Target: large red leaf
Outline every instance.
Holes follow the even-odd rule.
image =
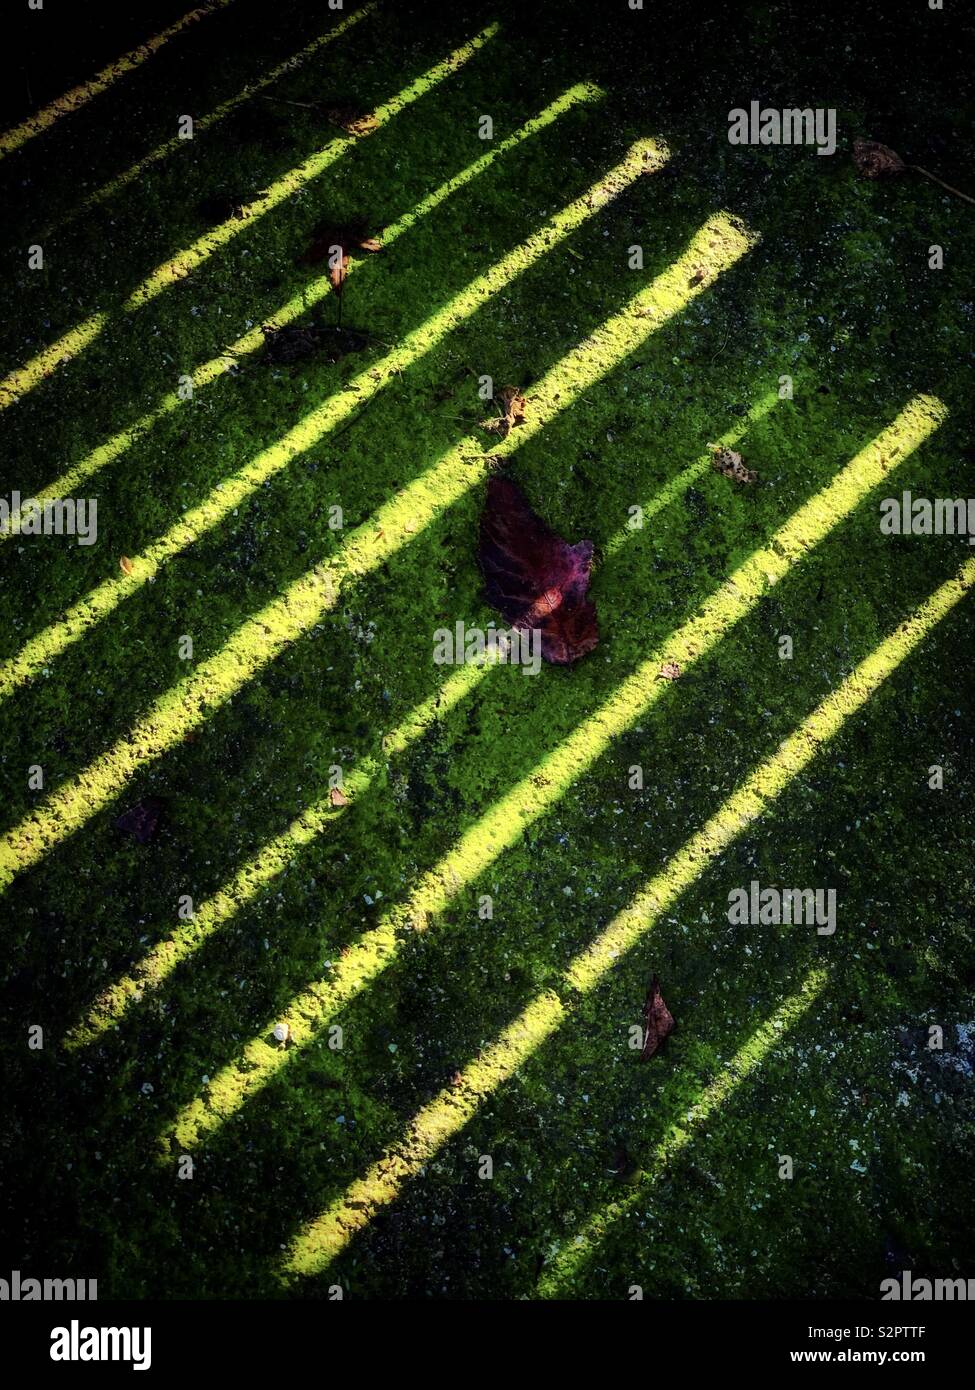
[[[519,629],[540,628],[542,656],[552,663],[569,664],[596,647],[599,636],[595,607],[587,596],[594,546],[587,539],[572,546],[553,533],[529,505],[521,490],[511,480],[495,475],[488,480],[486,504],[481,516],[479,562],[486,581],[487,600],[501,611],[507,621]]]

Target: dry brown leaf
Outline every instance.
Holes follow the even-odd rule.
[[[207,222],[218,223],[233,220],[241,220],[249,215],[248,209],[256,202],[263,200],[265,194],[239,194],[235,192],[221,192],[207,197],[199,202],[196,209],[199,216]]]
[[[119,564],[122,571],[126,576],[131,575],[134,571],[134,565],[132,561],[129,557],[123,555],[120,557]]]
[[[854,142],[852,156],[855,165],[859,173],[870,179],[900,174],[906,171],[907,166],[900,156],[889,147],[879,142],[857,138]]]
[[[856,167],[863,176],[872,179],[909,172],[917,173],[952,194],[975,206],[975,198],[950,184],[921,166],[908,164],[891,148],[879,142],[858,138],[854,143],[852,156]]]
[[[343,249],[341,257],[335,256],[334,260],[329,261],[329,276],[330,282],[337,295],[342,295],[344,283],[347,276],[350,258]]]
[[[678,662],[668,661],[663,664],[658,675],[658,679],[675,680],[679,678],[682,673],[682,669]]]
[[[526,400],[517,387],[507,386],[502,389],[500,403],[502,415],[481,422],[481,427],[488,432],[497,434],[503,439],[507,437],[513,427],[523,423],[525,418]]]
[[[330,789],[330,802],[333,807],[340,807],[349,805],[348,799],[340,788],[334,787]]]
[[[745,467],[742,454],[722,446],[708,445],[713,454],[713,467],[721,474],[740,484],[753,484],[757,479],[757,472]]]
[[[313,240],[301,258],[301,264],[317,264],[327,260],[329,264],[329,278],[337,294],[341,295],[351,258],[362,252],[373,255],[382,249],[378,238],[368,234],[366,220],[357,218],[345,223],[320,222],[313,230]]]
[[[324,113],[327,119],[332,123],[354,136],[362,136],[370,134],[378,128],[380,122],[374,115],[348,105],[338,105],[325,108]]]
[[[650,984],[643,1009],[644,1035],[644,1044],[641,1054],[641,1060],[646,1061],[654,1056],[661,1044],[674,1029],[674,1020],[662,997],[658,978],[655,974]]]

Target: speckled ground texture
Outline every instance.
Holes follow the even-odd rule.
[[[94,341],[0,408],[2,495],[41,491],[176,390],[177,381],[308,291],[298,323],[334,324],[337,302],[302,258],[317,222],[361,217],[378,236],[491,149],[477,125],[489,113],[498,144],[578,83],[598,86],[431,207],[346,281],[342,322],[368,338],[359,352],[277,366],[245,352],[74,489],[98,500],[98,544],[11,536],[0,539],[3,672],[32,640],[57,647],[0,690],[1,832],[25,857],[2,891],[2,1271],[96,1278],[105,1297],[433,1298],[683,1298],[876,1297],[880,1280],[902,1269],[939,1277],[973,1275],[972,597],[962,595],[765,804],[701,862],[589,989],[572,989],[564,972],[831,693],[975,554],[962,537],[881,535],[882,496],[971,497],[974,207],[914,174],[873,183],[856,175],[851,142],[867,135],[973,194],[972,16],[961,7],[762,4],[384,3],[304,62],[92,208],[83,200],[175,133],[180,113],[207,114],[342,18],[316,3],[234,1],[0,164],[4,219],[0,373],[13,372],[94,312],[107,316]],[[486,374],[529,398],[524,441],[514,429],[502,465],[550,526],[571,541],[591,538],[601,644],[573,668],[493,669],[438,706],[437,689],[458,673],[432,663],[434,628],[489,622],[475,554],[491,438],[477,379]],[[655,682],[606,736],[594,716],[742,565],[808,501],[822,539],[800,548],[676,680]],[[181,518],[355,378],[380,385],[145,575],[140,557]],[[30,58],[33,99],[40,106],[190,7],[153,3],[126,20],[97,17],[70,53]],[[626,340],[629,301],[675,263],[708,218],[722,215],[751,245]],[[238,230],[149,303],[123,307],[142,279],[223,221],[304,161],[344,138],[327,169]],[[838,150],[729,145],[728,110],[750,102],[837,109]],[[837,889],[837,929],[729,924],[728,891],[750,883]],[[892,472],[834,520],[815,497],[920,395],[945,408],[915,448],[908,422],[884,437]],[[498,32],[371,134],[345,138],[322,105],[378,108],[495,22]],[[600,182],[638,140],[668,151],[535,254],[529,238]],[[249,620],[309,573],[326,583],[333,561],[342,580],[317,617],[276,634]],[[209,706],[156,702],[233,642],[248,675]],[[734,430],[754,486],[699,465],[637,531],[627,519]],[[493,1041],[539,999],[559,1012],[503,1076],[490,1074]],[[654,972],[677,1028],[649,1063],[629,1043]],[[466,439],[470,474],[424,493],[422,514],[388,505]],[[165,804],[158,837],[142,846],[114,828],[119,814],[153,795]],[[449,324],[435,314],[507,256],[505,279]],[[600,369],[554,404],[566,355],[589,342]],[[222,891],[221,919],[197,941],[177,910],[184,894],[200,909]],[[44,807],[100,759],[71,825]],[[526,792],[517,808],[485,849],[484,820],[514,787]],[[142,963],[178,931],[191,946],[156,977]],[[123,582],[122,556],[136,565],[131,584],[99,615],[85,596]],[[358,988],[316,1015],[344,966],[364,972]],[[351,532],[376,547],[371,564],[341,570]],[[414,1119],[448,1115],[468,1108],[438,1143]],[[349,805],[321,807],[340,765]],[[191,1146],[171,1129],[187,1113],[203,1119]],[[28,271],[26,247],[40,242],[45,269]],[[274,1022],[294,1028],[292,1046],[278,1050]],[[27,114],[15,89],[3,128]],[[341,1211],[323,1246],[316,1217]],[[788,1013],[812,971],[817,991]],[[50,842],[23,838],[36,816]]]

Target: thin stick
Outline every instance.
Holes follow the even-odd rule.
[[[287,104],[296,107],[313,110],[320,110],[318,104],[314,103],[307,103],[261,94],[261,99],[282,104]]]
[[[354,426],[361,418],[372,402],[377,399],[377,395],[373,393],[360,408],[356,414],[339,429],[331,432],[330,437],[333,440],[346,432]]]
[[[951,193],[974,205],[975,205],[975,198],[972,197],[952,186],[920,166],[912,165],[906,166],[913,171],[921,174],[928,179],[932,181]]]

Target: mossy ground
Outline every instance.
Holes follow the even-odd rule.
[[[878,137],[963,187],[972,167],[971,91],[953,67],[971,23],[915,5],[877,20],[783,3],[695,17],[684,4],[617,7],[500,4],[384,6],[273,86],[277,98],[379,105],[497,18],[501,32],[466,63],[142,310],[119,311],[138,280],[207,230],[198,204],[218,194],[247,200],[338,134],[311,108],[252,99],[90,215],[65,221],[80,199],[172,134],[176,114],[208,111],[322,30],[320,6],[237,2],[0,166],[9,215],[0,355],[6,373],[98,309],[110,317],[95,342],[1,413],[3,494],[41,489],[321,273],[298,263],[316,221],[362,215],[379,229],[484,153],[479,116],[503,139],[579,81],[600,83],[603,101],[574,108],[493,163],[348,280],[344,319],[373,341],[341,362],[271,368],[253,354],[169,415],[79,491],[98,498],[98,545],[10,537],[0,544],[4,662],[258,453],[587,189],[639,139],[665,140],[672,153],[387,384],[349,426],[311,446],[3,702],[4,832],[121,738],[158,695],[187,674],[178,638],[192,634],[196,662],[215,655],[244,620],[343,544],[326,521],[338,503],[351,530],[478,425],[477,376],[530,387],[677,257],[706,218],[725,209],[762,239],[512,455],[507,468],[555,530],[595,541],[601,646],[574,669],[493,670],[397,756],[382,740],[445,679],[430,655],[436,626],[488,622],[475,558],[480,482],[340,598],[333,610],[5,891],[4,1238],[10,1268],[99,1278],[100,1296],[319,1295],[339,1281],[356,1297],[532,1298],[551,1260],[600,1211],[612,1216],[564,1289],[584,1298],[669,1297],[875,1296],[890,1263],[941,1276],[972,1273],[972,604],[961,602],[754,825],[719,856],[525,1064],[321,1275],[282,1285],[281,1249],[397,1141],[408,1122],[564,968],[830,691],[970,556],[963,538],[881,536],[877,500],[888,491],[946,498],[971,495],[973,208],[917,178],[866,183],[848,158],[856,134]],[[341,1011],[342,1051],[318,1035],[198,1149],[191,1182],[159,1159],[159,1137],[177,1113],[417,882],[510,786],[532,773],[623,679],[920,392],[945,402],[947,420],[700,660],[419,932],[402,929],[391,964]],[[331,766],[373,769],[368,788],[98,1043],[68,1052],[60,1041],[101,994],[174,930],[181,894],[202,903],[327,790]],[[660,1172],[648,1173],[656,1146],[815,965],[826,965],[825,990]],[[748,489],[706,470],[645,527],[613,546],[629,516],[768,395],[788,372],[796,391],[747,428],[739,445],[761,482]],[[749,102],[838,108],[839,151],[729,146],[726,112]],[[727,893],[750,882],[838,888],[837,932],[728,925]],[[649,1066],[627,1044],[654,971],[679,1026]],[[124,842],[112,826],[120,810],[151,793],[167,798],[167,824],[151,847]],[[24,248],[40,239],[46,269],[27,271]],[[929,1024],[944,1028],[944,1053],[926,1049]],[[28,790],[29,765],[44,767],[45,793]],[[34,1023],[45,1027],[44,1051],[24,1047]],[[100,62],[126,46],[106,29]],[[945,247],[944,270],[927,269],[931,244]],[[928,789],[930,765],[945,767],[944,790]],[[150,6],[161,27],[180,7]],[[333,298],[308,317],[332,321]]]

